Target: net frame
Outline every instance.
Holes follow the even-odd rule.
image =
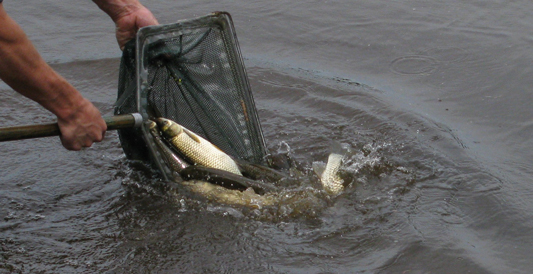
[[[173,77],[167,82],[176,85],[174,89],[188,92],[187,96],[183,95],[190,107],[194,102],[201,102],[200,107],[189,110],[196,118],[177,121],[213,143],[231,156],[258,164],[265,164],[266,147],[259,120],[231,16],[226,12],[214,12],[205,16],[179,21],[173,24],[152,26],[142,28],[138,31],[135,43],[136,88],[134,101],[124,102],[125,98],[120,98],[120,89],[126,87],[119,85],[119,99],[116,104],[135,104],[135,111],[141,114],[145,121],[153,117],[155,112],[167,107],[168,98],[162,99],[152,95],[156,93],[152,83],[156,74],[154,69],[159,67],[162,56],[171,56],[171,58],[164,58],[164,62],[173,62],[167,68],[166,77]],[[210,58],[208,64],[220,66],[224,73],[204,76],[194,67],[205,65],[207,59],[202,59],[188,67],[180,58],[199,48],[205,49],[205,46],[198,47],[210,37],[215,33],[218,41],[207,45],[216,48],[217,56],[203,52],[200,56]],[[158,151],[146,125],[135,132],[141,136],[149,155],[150,160],[161,172],[165,179],[172,179],[177,175],[167,165]],[[121,142],[128,140],[127,134],[120,134]],[[180,120],[180,115],[171,114],[175,117],[165,117],[175,120]],[[218,84],[232,87],[228,89],[216,88]],[[140,147],[127,148],[123,145],[124,150],[136,150]],[[210,86],[210,91],[203,90],[202,86]],[[207,126],[196,125],[208,120]],[[162,42],[166,46],[158,49]],[[182,107],[170,106],[176,110]],[[183,37],[188,37],[184,44]],[[203,82],[195,81],[195,77]],[[210,136],[211,131],[217,133]]]

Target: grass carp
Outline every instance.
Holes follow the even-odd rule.
[[[148,121],[148,126],[149,130],[158,149],[164,161],[168,164],[170,169],[179,173],[190,165],[173,152],[171,148],[167,146],[164,140],[160,134],[157,124],[153,121]]]
[[[172,145],[181,153],[193,163],[208,167],[227,171],[238,175],[242,175],[237,165],[233,159],[214,145],[208,141],[171,120],[163,118],[157,118],[156,122],[163,134]]]
[[[342,164],[345,151],[340,144],[333,146],[334,150],[329,156],[327,164],[320,165],[315,162],[313,166],[325,191],[321,191],[317,189],[303,188],[297,186],[286,186],[272,185],[282,181],[286,181],[290,175],[264,166],[252,164],[239,159],[234,159],[206,140],[171,120],[159,117],[155,122],[151,121],[149,128],[160,153],[171,169],[179,174],[177,182],[190,191],[210,200],[225,204],[259,208],[284,204],[285,209],[293,207],[303,210],[312,208],[321,201],[319,197],[339,194],[344,188],[342,179],[339,175],[339,170]],[[185,164],[174,152],[183,155],[190,165]]]
[[[187,179],[203,180],[211,183],[223,186],[229,189],[239,190],[243,191],[251,187],[257,194],[263,194],[277,190],[272,185],[251,179],[229,172],[222,170],[216,169],[200,166],[190,166],[179,172],[182,178]]]
[[[313,168],[315,172],[320,179],[323,186],[324,190],[333,195],[341,193],[344,189],[344,181],[339,175],[339,170],[342,164],[345,153],[346,154],[347,150],[342,147],[340,143],[333,143],[330,148],[331,152],[328,158],[327,164],[324,166],[315,161],[313,164]]]

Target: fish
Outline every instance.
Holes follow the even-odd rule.
[[[340,193],[344,190],[344,180],[340,177],[339,172],[343,162],[343,160],[347,152],[347,149],[343,148],[341,144],[336,142],[333,142],[330,148],[331,152],[328,157],[327,163],[325,166],[317,162],[313,162],[312,166],[314,171],[320,179],[322,185],[325,191],[332,195],[336,195]]]
[[[158,149],[159,153],[164,161],[168,165],[171,170],[178,173],[187,168],[190,164],[176,154],[172,150],[165,142],[163,138],[159,133],[159,129],[156,122],[148,120],[147,125],[149,131],[153,138],[152,138]]]
[[[149,120],[148,127],[158,151],[158,155],[161,155],[164,161],[172,171],[177,173],[179,179],[194,180],[201,180],[222,186],[229,189],[233,189],[243,191],[251,188],[257,193],[261,195],[275,190],[275,186],[256,180],[256,178],[262,177],[275,178],[280,178],[278,173],[274,170],[254,165],[243,160],[239,160],[238,165],[240,170],[244,170],[249,174],[253,174],[252,179],[227,171],[220,169],[212,168],[199,165],[191,165],[179,157],[167,143],[163,139],[159,132],[159,128],[156,122]],[[263,173],[268,175],[261,175],[258,173]]]
[[[172,120],[160,117],[161,118],[154,119],[167,141],[186,158],[195,164],[226,171],[243,176],[236,162],[227,154],[205,139],[184,127],[173,121]]]
[[[195,165],[186,168],[179,172],[181,177],[187,180],[193,179],[206,181],[230,189],[245,191],[250,188],[254,190],[258,194],[262,195],[268,192],[272,192],[276,190],[276,188],[268,184],[241,176],[233,173],[222,170],[211,168]]]
[[[319,176],[324,190],[294,187],[285,184],[281,186],[276,181],[284,183],[290,176],[282,172],[268,167],[247,162],[241,159],[231,157],[206,140],[175,122],[165,118],[158,118],[150,123],[149,128],[159,153],[166,156],[162,158],[179,176],[174,180],[187,190],[211,201],[228,205],[241,206],[258,209],[274,206],[279,206],[280,214],[298,214],[302,212],[313,212],[313,208],[321,207],[323,201],[320,197],[341,193],[344,188],[342,179],[338,175],[344,153],[339,144],[328,158],[328,162],[321,171]],[[184,165],[181,158],[176,155],[171,155],[177,153],[183,156],[189,165]]]
[[[276,192],[268,193],[264,195],[259,195],[251,188],[246,189],[245,191],[233,190],[201,180],[189,180],[181,182],[181,185],[190,191],[202,197],[215,202],[228,205],[237,206],[243,206],[258,209],[268,206],[272,206],[278,204],[280,200]]]
[[[273,182],[279,181],[286,178],[288,175],[272,168],[262,165],[251,163],[244,160],[239,159],[235,159],[235,163],[236,162],[243,176],[248,177],[255,180],[262,180],[266,181]]]
[[[160,154],[171,170],[180,176],[173,176],[173,180],[189,191],[209,200],[229,205],[240,206],[244,206],[252,208],[260,208],[274,205],[277,200],[273,194],[275,188],[264,183],[258,182],[228,171],[197,165],[192,165],[180,158],[172,148],[175,145],[164,140],[159,132],[159,127],[156,122],[151,120],[147,122],[147,127],[154,140],[158,154]],[[246,165],[242,161],[240,165]]]

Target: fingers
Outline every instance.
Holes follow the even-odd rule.
[[[66,149],[71,150],[78,151],[85,147],[89,147],[96,142],[101,142],[104,138],[107,125],[94,105],[87,101],[87,102],[84,106],[77,109],[72,116],[67,119],[58,119],[58,124],[61,132],[60,139],[62,144]]]
[[[91,147],[95,142],[100,142],[104,139],[105,135],[105,130],[102,130],[100,127],[92,126],[87,127],[82,125],[79,125],[73,128],[66,129],[62,133],[60,137],[62,144],[65,148],[69,150],[78,151],[86,147]]]
[[[153,25],[157,25],[158,21],[149,10],[143,7],[130,13],[128,13],[119,18],[115,20],[116,28],[116,36],[119,46],[122,50],[127,42],[135,37],[138,30],[143,27]]]
[[[61,141],[63,145],[63,146],[69,150],[78,151],[82,149],[82,148],[91,147],[94,143],[103,141],[104,133],[102,133],[98,136],[93,136],[87,135],[83,136],[79,136],[73,139],[63,138],[63,136],[61,137]]]

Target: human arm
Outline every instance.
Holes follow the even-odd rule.
[[[137,0],[94,0],[92,1],[98,5],[98,7],[110,16],[116,26],[116,36],[120,49],[123,49],[125,44],[135,36],[138,29],[146,26],[159,24],[158,22],[151,12]]]
[[[57,116],[59,128],[61,133],[60,138],[64,147],[71,150],[79,150],[83,147],[89,147],[94,142],[98,142],[102,140],[107,127],[98,110],[93,104],[86,99],[70,84],[47,64],[42,58],[19,25],[6,13],[2,3],[0,5],[0,78],[19,93],[35,101]]]

